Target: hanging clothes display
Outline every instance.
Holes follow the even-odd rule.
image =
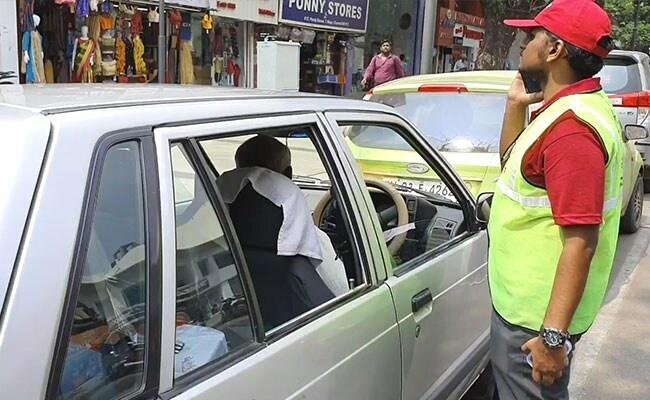
[[[126,69],[125,73],[128,75],[132,75],[136,70],[135,66],[134,47],[133,40],[127,36],[123,38],[125,44],[126,62]]]
[[[47,59],[44,64],[45,76],[45,83],[46,83],[50,84],[55,83],[55,79],[54,68],[52,61],[49,59]]]
[[[92,65],[94,64],[94,58],[96,49],[94,41],[89,38],[78,38],[76,44],[75,49],[72,80],[74,82],[78,82],[85,83],[94,82],[94,77]]]
[[[33,30],[34,28],[33,16],[34,12],[34,0],[20,0],[18,5],[19,21],[19,27],[21,32],[25,32]]]
[[[135,36],[135,35],[139,35],[143,32],[143,27],[142,14],[137,8],[131,19],[131,34]]]
[[[100,23],[100,19],[98,15],[94,14],[89,17],[88,22],[88,32],[89,37],[95,44],[96,48],[94,52],[93,68],[93,72],[94,76],[99,76],[102,72],[102,57],[100,40],[101,28]]]
[[[157,0],[0,0],[17,2],[16,19],[21,29],[19,36],[22,52],[19,57],[22,62],[19,78],[21,83],[108,82],[123,82],[154,81],[154,72],[161,63],[165,71],[162,81],[186,84],[195,83],[228,86],[241,85],[242,67],[248,65],[243,49],[240,58],[238,44],[248,47],[248,17],[240,16],[241,20],[215,14],[209,10],[170,1],[162,16],[169,19],[161,21],[161,14],[156,6]],[[165,53],[159,54],[160,22],[166,24]],[[33,16],[46,16],[40,26]]]
[[[104,0],[102,3],[101,8],[101,12],[104,14],[111,14],[113,10],[113,6],[110,0]]]
[[[31,44],[32,52],[34,59],[34,63],[36,70],[38,79],[38,83],[46,83],[45,73],[44,66],[44,57],[43,53],[42,40],[41,36],[37,30],[33,30],[31,33]]]
[[[194,67],[192,61],[192,45],[190,41],[180,40],[180,44],[179,48],[180,52],[179,68],[180,82],[182,84],[193,84],[195,79],[194,74]]]
[[[147,66],[143,58],[144,54],[144,45],[142,41],[138,35],[133,36],[134,57],[135,69],[135,74],[140,75],[147,75]]]
[[[159,23],[159,16],[158,7],[149,10],[147,15],[147,19],[150,25],[154,23]]]
[[[116,39],[115,51],[116,69],[116,75],[124,75],[126,72],[126,46],[124,41],[119,35]]]
[[[32,31],[28,31],[23,33],[22,40],[22,48],[21,73],[26,74],[26,83],[41,83],[41,78],[38,76],[32,44]]]
[[[90,15],[90,0],[77,0],[76,7],[76,14],[77,18],[88,18]]]
[[[110,12],[106,13],[102,13],[99,17],[99,21],[100,27],[102,31],[112,30],[114,26],[115,20],[114,16]]]

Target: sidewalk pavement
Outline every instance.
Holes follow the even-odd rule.
[[[650,258],[644,248],[643,257],[621,288],[617,296],[605,304],[592,328],[588,331],[577,345],[577,351],[572,368],[570,388],[570,398],[577,400],[650,400]],[[640,235],[650,235],[648,228],[642,228]]]

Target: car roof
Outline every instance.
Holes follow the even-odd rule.
[[[513,81],[517,72],[508,70],[500,71],[475,71],[420,75],[406,77],[383,84],[373,89],[373,94],[403,93],[412,92],[417,92],[422,85],[431,84],[439,84],[462,85],[466,87],[469,92],[477,92],[492,93],[496,92],[503,93],[507,92]]]
[[[639,60],[650,57],[649,55],[643,52],[638,51],[622,50],[613,50],[609,53],[608,58],[625,57],[631,57],[637,59],[635,60]]]
[[[223,88],[195,85],[122,84],[52,84],[48,85],[0,85],[0,106],[11,106],[46,114],[85,110],[99,108],[106,108],[162,104],[228,100],[265,99],[293,99],[298,98],[309,107],[309,100],[330,99],[334,97],[308,93],[235,88]],[[367,103],[358,101],[361,108],[367,108]]]

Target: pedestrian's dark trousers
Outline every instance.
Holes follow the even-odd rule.
[[[500,400],[526,400],[530,399],[559,400],[569,400],[568,388],[570,373],[570,366],[564,371],[564,375],[550,386],[537,385],[532,378],[532,369],[526,361],[526,354],[521,350],[521,346],[529,340],[539,335],[538,334],[507,323],[493,309],[491,321],[490,355],[493,372]],[[569,355],[570,365],[573,358],[573,350]],[[572,340],[574,346],[578,338]]]

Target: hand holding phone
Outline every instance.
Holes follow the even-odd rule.
[[[524,72],[520,72],[524,85],[526,92],[527,93],[532,94],[530,93],[535,93],[542,92],[542,90],[540,82],[532,76],[531,75]]]
[[[516,105],[523,107],[527,107],[535,103],[541,102],[543,99],[542,87],[536,79],[531,79],[530,75],[525,73],[520,72],[516,77],[508,93],[508,100],[509,104]]]

